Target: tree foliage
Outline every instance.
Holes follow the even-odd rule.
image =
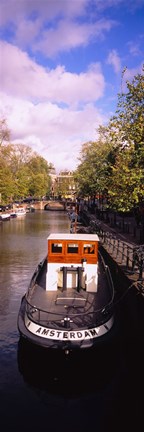
[[[107,194],[111,208],[123,211],[131,210],[135,204],[139,203],[143,200],[144,192],[144,101],[144,73],[135,76],[131,82],[126,81],[126,91],[118,94],[118,100],[116,113],[110,120],[107,126],[100,126],[98,131],[99,135],[97,142],[90,142],[83,145],[80,157],[80,163],[75,173],[75,176],[78,186],[79,193],[85,195],[93,195],[98,193]]]
[[[19,200],[32,195],[34,197],[41,197],[44,195],[49,194],[50,188],[51,183],[50,172],[52,168],[52,164],[48,164],[46,160],[35,152],[28,146],[21,144],[10,144],[9,142],[10,134],[6,124],[6,120],[0,120],[0,137],[1,141],[0,146],[0,190],[2,202],[6,203],[14,200],[19,199]]]
[[[106,141],[104,142],[101,137],[95,142],[90,142],[83,145],[80,159],[81,161],[80,165],[75,173],[75,179],[78,185],[79,193],[85,196],[89,195],[94,196],[97,194],[107,194],[108,190],[109,178],[111,166],[110,165],[110,154],[112,150],[111,142]]]

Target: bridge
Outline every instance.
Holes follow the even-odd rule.
[[[21,206],[25,207],[23,208],[31,207],[31,206],[36,210],[66,210],[69,205],[75,206],[75,202],[74,202],[67,200],[68,201],[62,200],[41,200],[39,201],[34,201],[27,203],[29,202],[22,203]],[[13,206],[13,208],[15,207],[17,206]]]

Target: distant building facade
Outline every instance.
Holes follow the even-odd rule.
[[[75,197],[76,189],[74,180],[73,173],[69,171],[65,172],[61,172],[58,176],[54,173],[53,173],[50,174],[51,178],[51,197],[56,199],[57,198],[68,199],[72,199],[72,201]]]

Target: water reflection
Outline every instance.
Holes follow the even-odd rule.
[[[88,353],[81,352],[71,357],[65,357],[63,352],[50,353],[49,351],[38,349],[24,343],[20,340],[18,346],[18,367],[25,383],[34,393],[42,405],[49,409],[49,413],[54,414],[51,427],[55,427],[55,431],[60,425],[61,429],[64,421],[66,423],[69,431],[78,430],[88,431],[90,426],[92,431],[96,422],[98,432],[102,432],[106,429],[110,431],[113,426],[115,430],[122,430],[123,423],[128,431],[136,421],[137,429],[140,422],[140,411],[142,407],[142,401],[139,390],[142,389],[139,371],[136,375],[135,368],[136,354],[134,355],[137,345],[128,347],[126,341],[124,344],[119,341],[120,345],[103,348],[99,351]]]
[[[0,296],[0,336],[1,342],[0,346],[2,350],[5,350],[5,345],[3,345],[3,341],[8,344],[11,339],[13,334],[18,336],[17,329],[17,316],[22,295],[26,290],[32,275],[38,263],[43,259],[47,252],[47,237],[52,230],[55,232],[69,231],[69,220],[67,214],[64,212],[49,212],[40,211],[33,213],[28,213],[25,217],[11,219],[0,224]]]
[[[25,382],[34,387],[52,394],[70,397],[77,397],[81,395],[86,395],[104,390],[116,375],[116,371],[118,371],[120,366],[118,350],[118,347],[112,345],[106,346],[100,345],[98,349],[88,350],[83,350],[72,352],[67,356],[64,351],[52,350],[51,351],[31,344],[22,338],[20,338],[18,345],[18,364],[19,370],[23,377]],[[121,360],[121,369],[122,367],[122,358]]]

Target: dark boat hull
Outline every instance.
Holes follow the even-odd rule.
[[[75,332],[75,337],[73,331],[62,330],[56,330],[47,328],[40,325],[37,326],[37,334],[33,333],[29,331],[25,323],[29,320],[26,314],[26,301],[24,296],[21,303],[18,319],[18,327],[21,337],[36,345],[38,345],[45,348],[69,351],[83,349],[91,349],[96,346],[105,343],[112,341],[115,335],[116,331],[116,327],[114,314],[110,319],[104,323],[99,327],[95,327],[95,323],[92,323],[93,327],[84,329],[80,329]],[[49,333],[50,337],[46,337],[46,333]],[[63,339],[59,339],[61,333]],[[56,339],[52,338],[55,334]]]

